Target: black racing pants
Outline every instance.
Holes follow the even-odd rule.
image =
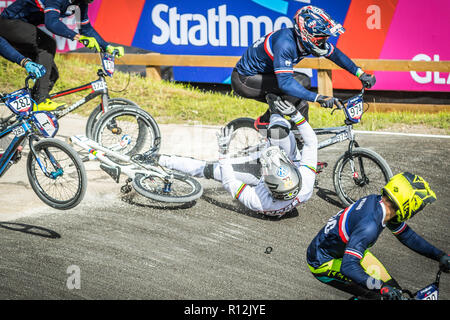
[[[231,76],[231,85],[234,92],[238,95],[247,98],[256,100],[267,104],[265,97],[269,92],[275,94],[295,105],[297,109],[303,115],[308,122],[309,119],[308,114],[309,110],[309,106],[306,101],[296,97],[288,95],[282,92],[278,85],[278,82],[275,74],[258,74],[251,76],[245,76],[238,73],[237,69],[234,69]],[[269,122],[270,116],[270,111],[269,108],[261,118],[261,122]]]
[[[59,77],[57,66],[54,62],[54,58],[56,51],[56,43],[54,39],[40,29],[33,25],[17,19],[5,19],[0,17],[0,35],[4,38],[18,51],[23,55],[31,59],[35,62],[42,65],[46,68],[46,75],[37,80],[32,90],[32,94],[33,98],[38,104],[48,98],[49,94],[55,83]]]

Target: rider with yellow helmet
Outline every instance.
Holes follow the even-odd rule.
[[[428,204],[434,202],[437,198],[427,182],[421,177],[407,172],[402,172],[392,177],[381,191],[381,195],[370,195],[359,200],[329,219],[325,226],[312,241],[307,250],[307,262],[312,273],[318,280],[350,294],[369,299],[399,299],[401,295],[401,289],[397,282],[392,278],[378,259],[367,249],[374,245],[384,228],[388,227],[401,243],[418,253],[434,260],[439,261],[441,269],[445,272],[450,272],[450,256],[429,243],[411,229],[405,222],[419,212]]]

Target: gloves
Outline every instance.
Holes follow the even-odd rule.
[[[117,53],[117,57],[119,58],[123,56],[124,56],[124,48],[121,46],[113,47],[115,46],[109,45],[106,48],[106,52],[110,54],[113,54],[115,50]]]
[[[316,102],[318,102],[322,107],[327,108],[333,108],[334,105],[337,104],[338,99],[333,97],[318,95],[317,99],[316,97]]]
[[[100,52],[100,46],[97,41],[94,37],[88,37],[81,35],[78,40],[81,43],[86,47],[90,49],[94,49],[93,48],[98,52]]]
[[[371,88],[376,83],[376,79],[374,75],[371,75],[366,73],[362,73],[359,77],[360,80],[365,88]]]
[[[218,146],[219,146],[219,153],[225,156],[228,152],[228,148],[232,137],[233,127],[234,126],[229,127],[225,126],[220,129],[220,131],[216,133]]]
[[[391,286],[385,284],[381,287],[380,291],[380,295],[381,294],[384,300],[402,300],[402,292],[401,290]]]
[[[46,71],[45,67],[32,61],[29,61],[25,63],[25,66],[24,66],[29,75],[31,75],[34,79],[38,79],[45,75]]]
[[[450,271],[450,256],[446,254],[445,254],[441,256],[439,264],[440,270],[441,270],[446,273],[449,273]]]

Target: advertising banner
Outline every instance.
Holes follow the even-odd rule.
[[[450,0],[345,0],[193,0],[189,1],[175,0],[95,0],[90,6],[89,14],[92,26],[108,41],[138,47],[163,54],[240,56],[252,43],[269,32],[283,28],[292,27],[292,17],[298,9],[305,5],[311,4],[324,9],[338,22],[342,23],[347,32],[337,37],[331,38],[330,42],[338,47],[351,58],[416,60],[435,61],[450,60],[450,34],[446,31],[446,25],[450,19]],[[378,81],[373,89],[378,90],[429,91],[450,91],[450,77],[448,73],[430,72],[390,72],[374,71]],[[174,67],[174,79],[180,81],[228,83],[232,68]],[[360,87],[360,82],[344,71],[333,71],[333,88],[354,89]],[[73,50],[81,45],[75,42],[56,36],[58,49],[62,51]],[[317,86],[317,75],[315,70],[300,70],[312,76],[312,85]],[[64,21],[76,29],[76,24],[73,17],[67,17]],[[0,1],[0,10],[13,1]]]

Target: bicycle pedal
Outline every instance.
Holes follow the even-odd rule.
[[[325,167],[326,168],[328,165],[328,163],[326,162],[318,162],[317,164],[316,171],[317,173],[321,173]]]
[[[119,180],[121,172],[121,168],[117,166],[116,167],[112,167],[104,164],[100,164],[100,168],[109,175],[111,176],[116,183],[119,183]]]

